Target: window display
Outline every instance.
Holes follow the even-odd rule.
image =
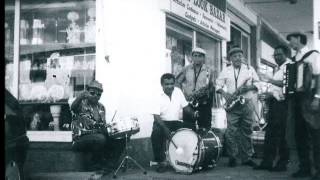
[[[72,1],[51,1],[41,2],[34,0],[21,1],[20,16],[20,39],[19,70],[18,99],[22,105],[24,116],[30,130],[69,130],[69,127],[64,125],[71,123],[71,113],[69,109],[68,100],[76,96],[79,92],[83,91],[86,85],[94,79],[95,68],[95,1],[90,0]],[[6,2],[6,18],[5,22],[6,70],[6,87],[8,90],[16,88],[11,84],[15,70],[13,64],[14,10],[15,12],[14,3],[10,4]]]

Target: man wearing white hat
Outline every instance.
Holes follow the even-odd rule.
[[[211,68],[205,64],[206,51],[201,48],[197,47],[192,50],[191,56],[192,54],[192,64],[189,65],[183,68],[181,72],[177,75],[176,79],[177,84],[183,91],[186,97],[187,101],[191,102],[193,107],[198,113],[197,123],[200,129],[205,131],[211,128],[212,107],[213,83],[213,72]],[[195,130],[194,119],[190,118],[187,123],[192,123],[191,128]]]

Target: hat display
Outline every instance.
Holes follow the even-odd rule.
[[[204,54],[202,55],[206,55],[206,53],[204,49],[197,47],[192,49],[192,54],[196,52],[199,53]]]
[[[234,47],[230,49],[228,53],[229,56],[233,55],[232,54],[240,52],[243,53],[243,50],[239,47]]]
[[[290,41],[290,38],[293,37],[300,37],[302,41],[306,42],[307,38],[307,37],[303,32],[297,31],[298,32],[293,32],[288,34],[286,37],[287,40]]]
[[[86,86],[89,88],[93,88],[103,91],[103,89],[102,84],[95,80],[94,80],[89,84]]]

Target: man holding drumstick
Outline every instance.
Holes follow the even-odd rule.
[[[161,85],[163,90],[160,96],[160,111],[156,114],[154,114],[154,119],[153,128],[151,136],[154,157],[154,161],[158,163],[156,170],[158,172],[165,172],[167,164],[165,160],[166,160],[165,150],[166,146],[166,142],[170,137],[170,133],[182,127],[183,127],[182,114],[183,110],[188,111],[191,109],[188,105],[188,103],[185,98],[180,88],[174,87],[175,83],[175,78],[173,74],[167,73],[162,75],[161,80]],[[177,151],[180,149],[177,147]]]

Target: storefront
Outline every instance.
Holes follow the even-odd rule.
[[[226,52],[229,44],[237,45],[241,47],[249,64],[260,60],[260,54],[256,54],[258,43],[257,18],[251,11],[245,10],[240,1],[232,0],[207,1],[203,0],[141,0],[137,1],[127,0],[89,0],[75,1],[5,0],[5,31],[6,87],[20,102],[23,106],[23,116],[28,128],[28,135],[31,142],[48,142],[71,143],[70,123],[73,117],[68,105],[85,87],[91,80],[96,79],[103,84],[104,90],[101,99],[106,108],[106,118],[108,123],[116,112],[115,121],[128,117],[138,117],[141,132],[134,135],[131,139],[140,139],[149,138],[152,130],[153,114],[159,110],[157,95],[161,93],[160,76],[167,71],[176,74],[185,66],[191,63],[191,49],[199,46],[207,51],[206,63],[214,70],[214,80],[227,62]],[[143,150],[138,153],[147,158]],[[139,146],[149,151],[147,146]]]
[[[185,66],[191,63],[190,53],[193,47],[201,47],[207,51],[206,63],[214,70],[216,78],[221,69],[222,63],[223,41],[229,40],[230,28],[230,22],[229,17],[225,14],[226,6],[221,10],[206,1],[169,0],[165,1],[146,1],[133,2],[127,1],[124,2],[112,1],[103,2],[99,11],[104,15],[97,15],[97,23],[100,17],[104,17],[99,24],[102,32],[104,32],[104,40],[99,39],[97,43],[97,59],[101,59],[107,56],[109,59],[109,63],[104,61],[97,61],[97,79],[107,86],[109,92],[102,97],[102,100],[110,110],[111,118],[116,109],[118,118],[134,115],[138,117],[141,126],[140,132],[132,138],[150,137],[153,119],[152,113],[159,109],[156,96],[161,90],[160,81],[160,77],[163,73],[168,72],[175,74]],[[115,11],[111,7],[120,7],[121,11]],[[131,16],[124,15],[124,11]],[[125,49],[125,53],[118,49]],[[118,17],[117,19],[107,17]],[[201,2],[205,4],[197,4]]]

